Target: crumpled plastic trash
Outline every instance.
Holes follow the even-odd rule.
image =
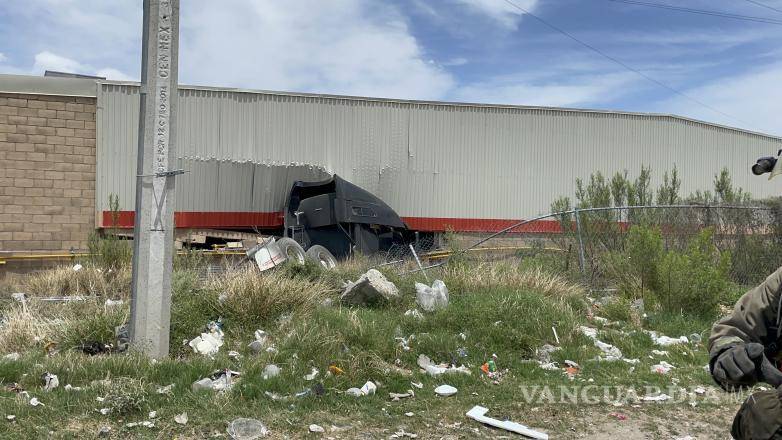
[[[604,356],[598,358],[598,360],[605,361],[615,361],[623,359],[623,355],[617,347],[599,340],[597,337],[597,329],[583,326],[580,326],[580,332],[592,340],[594,345],[603,352]]]
[[[226,430],[230,437],[235,440],[253,440],[265,437],[270,433],[264,424],[258,420],[246,418],[239,418],[232,421],[229,425]]]
[[[175,384],[170,384],[165,386],[159,387],[158,386],[156,390],[157,394],[166,395],[171,395],[172,393],[172,389],[174,388]]]
[[[449,302],[449,292],[444,282],[440,280],[435,280],[431,287],[421,283],[415,283],[416,295],[416,303],[425,311],[430,312],[447,307]]]
[[[319,373],[320,373],[318,369],[314,367],[313,367],[310,374],[304,376],[304,379],[308,381],[311,381],[318,377]]]
[[[19,353],[15,352],[11,353],[4,355],[2,359],[5,361],[18,361],[20,358],[21,357]]]
[[[124,305],[124,301],[120,299],[121,300],[106,299],[105,304],[106,307],[110,307],[121,306],[123,303]]]
[[[640,400],[648,402],[661,402],[666,401],[671,399],[670,395],[664,394],[658,394],[660,395],[652,396],[645,396],[640,399]]]
[[[315,424],[310,424],[308,428],[310,432],[315,433],[323,433],[326,431],[325,430],[322,426]]]
[[[83,269],[83,266],[81,264],[77,264],[73,266],[72,269],[77,272]]]
[[[39,406],[46,406],[35,397],[31,397],[29,401],[29,404],[34,407]]]
[[[59,380],[57,376],[46,371],[41,378],[44,384],[43,391],[51,391],[59,386]]]
[[[471,374],[470,370],[463,365],[457,367],[453,365],[441,364],[438,365],[433,363],[429,357],[420,353],[417,363],[425,372],[431,376],[436,376],[448,373],[458,373]]]
[[[361,391],[363,395],[372,395],[376,393],[377,387],[372,381],[367,381],[365,385],[361,387],[360,391]]]
[[[656,364],[651,367],[651,372],[656,373],[663,374],[667,374],[671,371],[670,370],[675,368],[675,366],[674,366],[669,363],[665,361],[662,361],[658,364]]]
[[[689,343],[689,339],[685,336],[682,336],[678,338],[674,338],[663,335],[659,335],[656,331],[649,331],[647,332],[655,344],[664,347],[681,344],[685,344]]]
[[[398,401],[405,398],[415,397],[415,394],[413,390],[409,389],[404,393],[396,393],[390,392],[389,394],[389,398],[393,401]]]
[[[350,388],[345,391],[345,394],[348,395],[356,397],[359,397],[364,395],[360,389],[353,387],[355,388]]]
[[[188,345],[193,348],[194,352],[209,356],[213,356],[218,353],[219,349],[223,344],[224,335],[221,322],[219,321],[211,321],[207,326],[208,333],[201,333],[201,335],[191,340]]]
[[[273,364],[270,364],[265,367],[261,377],[265,380],[278,376],[280,374],[281,370],[277,365]]]
[[[226,391],[231,389],[235,382],[234,378],[240,376],[240,372],[230,370],[229,368],[224,370],[218,370],[208,377],[198,380],[192,384],[191,389],[195,392],[201,390]]]
[[[264,330],[257,329],[254,334],[255,340],[251,342],[248,346],[253,352],[255,354],[259,353],[268,345],[269,341],[269,336]]]
[[[174,422],[180,425],[186,425],[188,422],[188,417],[187,412],[185,412],[174,416]]]

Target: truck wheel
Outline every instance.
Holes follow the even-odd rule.
[[[319,264],[323,267],[328,270],[333,269],[336,265],[336,260],[334,256],[324,247],[320,245],[312,245],[306,252],[307,258]]]
[[[293,263],[303,265],[305,262],[306,255],[302,247],[296,241],[288,237],[284,237],[277,240],[276,243],[279,247],[283,254]]]

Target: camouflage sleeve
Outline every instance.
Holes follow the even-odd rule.
[[[773,273],[761,284],[743,295],[736,304],[731,314],[714,324],[709,341],[709,350],[712,366],[717,356],[727,349],[741,343],[756,342],[768,346],[777,342],[777,323],[780,300],[780,288],[782,284],[782,267]]]

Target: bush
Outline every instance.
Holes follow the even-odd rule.
[[[655,290],[657,286],[658,270],[658,264],[663,253],[663,242],[662,235],[659,229],[654,227],[640,226],[632,226],[628,232],[625,251],[634,274],[640,279],[642,295],[645,289]]]
[[[130,264],[132,256],[132,250],[130,242],[114,235],[110,235],[103,237],[100,233],[93,231],[88,238],[89,262],[93,265],[107,270],[109,269],[116,270],[122,267]]]
[[[710,228],[704,230],[688,245],[688,249],[682,253],[671,251],[665,254],[659,264],[655,296],[659,304],[664,311],[675,313],[690,314],[700,316],[712,316],[716,315],[720,301],[726,296],[730,286],[728,277],[730,266],[730,253],[719,253],[712,240],[713,232]]]

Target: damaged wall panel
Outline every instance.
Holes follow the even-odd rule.
[[[294,179],[319,179],[335,173],[379,196],[402,216],[422,224],[445,226],[450,219],[462,219],[462,224],[491,224],[494,220],[527,218],[547,211],[553,198],[573,194],[575,178],[587,178],[595,170],[607,175],[624,170],[635,176],[642,165],[652,166],[652,186],[657,186],[664,172],[676,165],[683,181],[682,194],[710,187],[715,173],[727,166],[735,182],[759,198],[779,193],[777,188],[750,175],[747,168],[759,156],[771,154],[782,146],[781,139],[672,116],[545,108],[454,104],[232,90],[181,86],[177,149],[181,167],[189,171],[177,183],[177,211],[262,213],[271,216],[283,210],[285,196]],[[138,86],[105,81],[99,85],[97,210],[107,210],[108,194],[119,194],[122,210],[132,210],[138,111]]]

